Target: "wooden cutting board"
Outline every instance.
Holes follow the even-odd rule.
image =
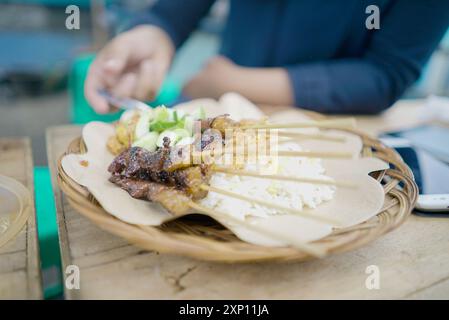
[[[11,240],[4,246],[0,248],[0,299],[42,299],[42,293],[41,276],[35,212],[34,203],[34,189],[32,156],[30,142],[29,138],[16,138],[12,139],[0,138],[0,174],[10,177],[18,181],[28,188],[33,198],[33,205],[31,214],[26,225],[15,238]]]

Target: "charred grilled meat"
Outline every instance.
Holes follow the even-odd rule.
[[[161,161],[161,158],[148,156],[149,151],[139,148],[132,148],[117,157],[109,167],[109,171],[112,175],[111,182],[116,182],[116,177],[125,178],[141,181],[148,181],[158,183],[163,185],[170,186],[183,191],[193,199],[201,199],[207,194],[199,188],[200,184],[207,183],[210,177],[210,171],[208,166],[204,164],[187,167],[171,171],[165,170],[163,166],[159,162],[149,163],[145,161],[149,159]]]
[[[192,148],[200,152],[213,149],[218,143],[223,145],[226,128],[238,128],[240,123],[234,121],[225,115],[201,121],[201,137],[198,137],[192,145],[177,147],[170,147],[170,140],[166,137],[162,148],[152,152],[140,147],[131,147],[119,154],[110,165],[108,170],[111,174],[110,181],[125,190],[134,198],[147,200],[159,203],[171,212],[177,214],[188,212],[190,201],[204,198],[208,194],[200,186],[208,183],[211,175],[210,166],[206,164],[192,165],[191,156]],[[188,155],[187,160],[183,155],[184,151]]]
[[[226,130],[227,129],[237,129],[240,127],[250,125],[255,125],[259,123],[263,123],[264,121],[245,120],[237,121],[231,119],[226,113],[225,115],[218,116],[214,118],[210,118],[202,121],[201,126],[202,132],[209,128],[217,130],[221,133],[224,139]]]
[[[170,141],[166,141],[164,147],[154,152],[150,152],[140,147],[133,147],[123,152],[113,160],[108,169],[112,176],[109,180],[124,189],[133,197],[141,199],[147,199],[151,201],[157,201],[166,206],[171,206],[169,210],[176,209],[174,204],[169,201],[170,197],[174,197],[174,201],[184,201],[186,198],[195,200],[203,198],[207,195],[207,192],[201,189],[199,185],[207,184],[210,178],[210,173],[209,166],[203,164],[197,165],[173,163],[170,156],[172,152],[176,152],[168,147]],[[184,198],[175,198],[175,196],[182,194]]]
[[[188,205],[190,198],[181,190],[158,183],[139,179],[129,178],[113,175],[110,179],[110,181],[125,190],[134,198],[147,200],[159,203],[170,212],[171,212],[177,215],[185,214],[189,209]]]

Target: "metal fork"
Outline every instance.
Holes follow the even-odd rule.
[[[115,96],[106,90],[104,89],[99,89],[98,92],[100,95],[106,99],[108,103],[118,108],[126,110],[132,110],[134,109],[145,110],[151,107],[150,106],[143,102],[135,99],[129,98],[123,98]]]

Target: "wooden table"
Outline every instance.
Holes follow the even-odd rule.
[[[123,240],[101,230],[71,208],[57,186],[54,183],[63,267],[73,264],[80,268],[81,285],[79,290],[65,290],[67,299],[119,298],[130,299],[250,299],[359,298],[365,299],[416,298],[449,298],[449,219],[424,218],[413,215],[403,226],[361,249],[343,254],[304,263],[274,264],[221,264],[198,261],[187,258],[144,251],[127,243]],[[48,156],[54,181],[55,177],[55,162],[71,140],[80,134],[80,128],[72,126],[51,128],[47,133]],[[380,129],[392,129],[388,126],[406,119],[410,123],[414,123],[409,114],[417,108],[403,102],[381,117],[361,118],[361,125],[373,134]],[[367,275],[366,268],[371,265],[379,266],[380,273],[380,290],[368,290],[365,285]],[[403,114],[402,118],[392,119],[390,113]]]
[[[42,292],[39,253],[34,205],[30,217],[26,225],[16,237],[0,249],[0,299],[42,299]],[[32,195],[34,203],[33,168],[30,140],[26,138],[18,138],[16,139],[0,139],[0,174],[16,179],[27,187]]]

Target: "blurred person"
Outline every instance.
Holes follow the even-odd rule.
[[[244,95],[255,103],[277,105],[292,105],[327,113],[377,113],[391,106],[418,78],[423,66],[447,30],[449,22],[449,0],[346,0],[230,0],[230,9],[222,39],[220,55],[211,59],[183,88],[183,94],[191,98],[208,97],[217,98],[225,92],[233,91]],[[211,0],[160,0],[151,9],[135,19],[129,29],[116,37],[100,51],[90,68],[85,85],[85,96],[98,113],[108,112],[108,104],[96,91],[100,88],[107,88],[117,95],[145,100],[154,99],[170,66],[174,54],[197,26],[215,1]],[[365,11],[368,5],[376,5],[380,10],[380,28],[369,30],[365,23],[369,15]]]

